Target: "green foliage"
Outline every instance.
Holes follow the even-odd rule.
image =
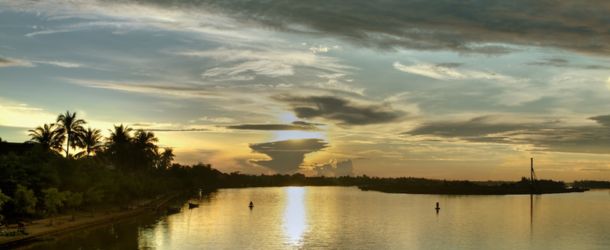
[[[17,213],[21,215],[30,215],[34,213],[38,199],[35,196],[33,191],[21,185],[17,185],[17,187],[13,197],[14,208]]]
[[[11,200],[9,196],[5,195],[2,191],[1,189],[0,191],[0,212],[1,212],[4,205],[6,203]]]
[[[83,201],[83,193],[77,192],[64,191],[65,201],[65,206],[71,209],[77,209],[82,205]]]
[[[43,190],[42,189],[44,205],[48,213],[52,215],[57,213],[59,209],[63,206],[66,199],[66,194],[62,192],[61,192],[56,188],[48,188]]]

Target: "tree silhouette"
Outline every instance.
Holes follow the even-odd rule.
[[[38,143],[45,149],[49,149],[58,151],[62,151],[62,145],[65,138],[64,134],[61,131],[55,124],[45,124],[42,126],[40,126],[32,130],[29,130],[29,136],[31,137],[30,142]]]
[[[156,162],[157,148],[156,143],[158,140],[155,136],[153,132],[148,132],[140,129],[136,131],[135,137],[133,139],[133,152],[136,157],[136,164],[144,168],[153,167],[155,160]]]
[[[169,168],[170,167],[175,155],[173,153],[173,149],[168,147],[166,148],[164,148],[164,152],[159,155],[158,158],[158,162],[157,167],[164,170]]]
[[[121,167],[125,167],[128,163],[130,159],[130,153],[132,140],[131,133],[132,129],[122,124],[118,126],[114,125],[114,130],[110,130],[111,134],[107,139],[106,148],[107,146],[107,152],[115,164]]]
[[[108,147],[111,148],[116,147],[120,145],[127,145],[131,140],[131,136],[130,134],[132,130],[132,128],[130,128],[122,124],[118,126],[114,125],[114,130],[109,131],[111,132],[110,137],[108,137]]]
[[[85,154],[88,156],[99,151],[103,147],[102,142],[102,138],[101,131],[98,129],[86,128],[88,129],[83,132],[81,141],[82,143],[82,148],[83,146],[86,150],[76,155],[79,157]]]
[[[82,140],[83,134],[85,130],[83,126],[86,122],[84,120],[76,118],[76,112],[71,113],[67,110],[65,114],[60,114],[57,119],[57,122],[62,132],[67,136],[66,157],[70,157],[69,152],[70,147],[75,148],[82,145]]]

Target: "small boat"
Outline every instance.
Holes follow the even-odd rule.
[[[189,209],[191,209],[199,207],[199,204],[197,204],[189,202],[188,205],[189,205]]]
[[[251,210],[254,206],[252,201],[251,200],[248,206]]]

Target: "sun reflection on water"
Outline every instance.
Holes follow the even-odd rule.
[[[291,187],[286,189],[286,205],[284,214],[283,225],[284,233],[288,244],[295,246],[299,245],[303,243],[303,238],[304,234],[308,227],[306,219],[305,194],[306,190],[302,187]]]

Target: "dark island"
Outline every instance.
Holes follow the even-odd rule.
[[[498,195],[521,194],[541,194],[558,193],[583,192],[589,190],[583,186],[577,187],[568,187],[564,182],[549,180],[536,180],[532,181],[524,176],[520,181],[514,182],[493,182],[491,181],[483,182],[448,180],[437,180],[418,178],[403,178],[389,179],[375,184],[358,186],[361,190],[366,191],[370,190],[391,193],[429,194],[466,195]]]

